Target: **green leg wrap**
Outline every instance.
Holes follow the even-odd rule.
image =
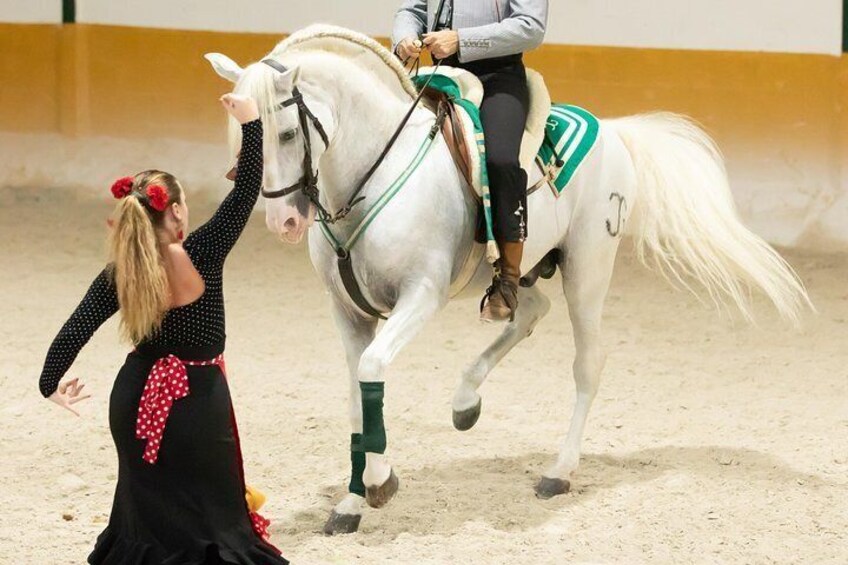
[[[363,425],[362,448],[364,452],[383,454],[386,448],[386,434],[383,419],[384,382],[361,382],[360,386],[362,399]]]
[[[366,464],[365,452],[362,449],[362,434],[354,433],[351,436],[351,477],[349,485],[349,492],[365,497],[366,489],[362,477]]]

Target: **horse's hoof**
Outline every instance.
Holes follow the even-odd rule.
[[[361,521],[361,515],[357,514],[339,514],[334,509],[324,526],[323,530],[324,534],[329,535],[349,534],[357,532]]]
[[[570,481],[561,479],[545,477],[543,476],[536,485],[534,490],[537,498],[542,499],[549,499],[558,495],[567,493],[570,489]]]
[[[456,429],[460,431],[466,431],[472,428],[478,420],[481,413],[482,398],[479,398],[477,403],[472,407],[462,411],[453,410],[453,424]]]
[[[369,506],[373,508],[380,508],[386,504],[397,493],[399,486],[399,480],[392,469],[388,478],[381,486],[366,487],[366,500]]]

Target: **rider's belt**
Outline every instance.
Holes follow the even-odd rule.
[[[457,55],[453,55],[445,59],[443,64],[456,67],[462,68],[469,71],[473,74],[477,75],[493,73],[510,69],[523,64],[523,57],[521,53],[516,54],[479,60],[468,62],[460,62]]]

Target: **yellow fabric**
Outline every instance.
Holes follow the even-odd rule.
[[[256,512],[266,503],[266,496],[259,490],[249,486],[246,486],[246,495],[245,495],[249,511]]]

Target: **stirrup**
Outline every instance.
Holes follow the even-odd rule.
[[[504,283],[500,276],[496,275],[492,283],[487,289],[482,299],[481,300],[479,309],[481,314],[486,304],[486,303],[492,299],[496,292],[500,294],[503,301],[510,313],[508,322],[513,322],[518,304],[517,297],[517,287],[516,290],[516,299],[512,302],[504,291]]]
[[[480,302],[479,307],[479,311],[482,313],[486,303],[491,299],[494,294],[496,290],[494,281],[486,290],[483,297]]]

